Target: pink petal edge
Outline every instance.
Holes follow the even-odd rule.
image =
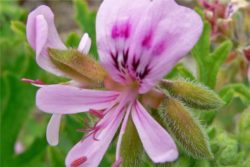
[[[152,160],[153,162],[158,163],[171,162],[176,160],[178,156],[178,151],[176,147],[175,143],[172,138],[166,131],[166,130],[161,127],[150,115],[138,101],[137,102],[132,109],[132,118],[135,125],[144,148],[146,152]]]

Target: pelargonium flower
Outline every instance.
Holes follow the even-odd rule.
[[[97,14],[96,23],[97,44],[101,67],[95,64],[94,68],[87,68],[89,64],[78,62],[85,59],[81,53],[82,50],[69,52],[59,39],[53,21],[53,15],[49,9],[44,6],[40,7],[31,13],[28,20],[27,31],[28,38],[31,45],[36,51],[38,64],[43,68],[57,75],[65,75],[65,71],[59,67],[53,56],[59,57],[58,61],[62,55],[62,61],[67,69],[73,70],[84,73],[83,67],[78,65],[84,64],[89,71],[84,71],[87,73],[98,68],[103,70],[102,74],[97,72],[93,76],[83,75],[89,80],[102,75],[100,80],[103,84],[102,88],[93,86],[89,89],[84,86],[79,86],[85,81],[74,80],[81,84],[66,84],[44,85],[37,91],[36,102],[38,108],[45,112],[51,113],[55,115],[72,114],[89,111],[96,114],[100,119],[93,128],[90,128],[85,138],[75,145],[68,154],[66,160],[66,166],[77,167],[75,166],[94,167],[98,166],[120,125],[121,127],[118,137],[116,153],[116,160],[113,166],[119,166],[123,160],[120,154],[121,144],[128,120],[131,117],[146,152],[153,162],[158,163],[168,162],[176,160],[178,156],[178,152],[175,143],[167,131],[150,115],[145,108],[146,104],[157,108],[164,94],[157,89],[157,84],[173,67],[180,59],[186,55],[198,40],[202,30],[202,22],[200,18],[193,10],[179,5],[173,0],[104,0]],[[74,59],[69,64],[65,58],[65,52],[74,54]],[[78,67],[72,66],[72,63]]]

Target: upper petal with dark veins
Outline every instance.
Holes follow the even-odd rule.
[[[187,54],[197,41],[202,31],[202,22],[200,17],[193,10],[179,5],[173,0],[154,0],[150,1],[146,0],[137,0],[133,1],[125,0],[104,0],[97,14],[97,28],[96,26],[97,35],[98,49],[101,62],[115,81],[125,84],[131,80],[137,80],[140,84],[139,92],[144,93],[150,90],[154,84],[170,71],[173,67],[181,58]]]

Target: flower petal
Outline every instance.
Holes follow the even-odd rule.
[[[111,91],[103,91],[83,89],[67,85],[48,85],[50,86],[45,86],[38,90],[36,97],[36,101],[37,107],[41,110],[45,112],[57,114],[72,114],[87,111],[91,109],[101,110],[104,109],[108,108],[111,104],[112,101],[116,99],[119,94],[119,93]]]
[[[96,29],[97,33],[97,42],[100,59],[105,68],[111,75],[115,81],[122,83],[126,82],[128,75],[133,78],[140,80],[141,86],[139,92],[142,93],[149,91],[156,82],[166,75],[181,58],[187,54],[197,41],[202,31],[202,22],[200,16],[191,9],[178,5],[174,0],[161,0],[145,1],[137,0],[132,2],[127,0],[123,1],[105,0],[101,6],[97,16],[97,25]],[[112,3],[119,3],[114,8]]]
[[[153,27],[153,37],[152,41],[151,48],[148,50],[149,54],[142,55],[141,64],[144,65],[150,69],[149,73],[145,78],[145,80],[148,80],[146,83],[151,85],[150,81],[154,83],[166,75],[166,73],[170,71],[177,62],[189,52],[198,40],[201,34],[203,25],[202,21],[199,15],[192,10],[188,8],[179,5],[174,2],[175,1],[156,0],[151,9],[149,9],[150,13],[155,13],[152,11],[163,11],[160,15],[152,16],[152,20],[149,26]],[[145,25],[137,29],[138,33],[143,30]],[[155,20],[159,20],[159,22],[155,24]],[[141,90],[141,92],[148,91],[146,90]],[[138,39],[140,40],[140,36]],[[138,50],[138,46],[136,49]]]
[[[132,110],[132,118],[134,123],[136,127],[141,140],[144,148],[151,159],[156,163],[161,163],[171,161],[175,161],[178,156],[178,152],[175,144],[173,140],[169,134],[153,119],[138,101],[137,102]]]
[[[88,34],[86,32],[82,37],[80,43],[78,47],[78,51],[84,54],[88,54],[91,46],[91,39],[90,39]]]
[[[124,134],[126,129],[128,120],[130,115],[131,110],[131,106],[133,105],[130,104],[127,109],[126,112],[125,116],[122,123],[119,134],[117,142],[116,151],[116,160],[114,164],[113,163],[112,167],[114,166],[115,167],[119,167],[122,161],[121,159],[120,152],[122,140]]]
[[[99,9],[97,14],[96,21],[96,26],[97,40],[101,39],[101,38],[111,34],[111,31],[113,24],[121,18],[126,19],[126,17],[131,17],[129,18],[138,20],[143,13],[145,13],[145,6],[149,5],[150,0],[132,0],[134,1],[128,0],[104,0]],[[140,12],[137,11],[140,10]]]
[[[129,45],[136,27],[136,25],[146,11],[145,11],[150,1],[148,0],[136,0],[132,1],[128,0],[104,0],[100,7],[97,14],[96,23],[96,27],[97,43],[100,60],[103,65],[109,73],[110,73],[114,80],[122,82],[124,81],[119,77],[119,72],[115,66],[114,68],[113,60],[111,54],[115,55],[117,53],[125,51]]]
[[[61,41],[56,29],[54,22],[54,15],[49,7],[42,5],[37,8],[29,14],[27,22],[27,37],[28,41],[31,46],[36,52],[36,59],[38,64],[44,69],[54,74],[59,76],[63,75],[63,73],[55,67],[55,66],[51,61],[48,56],[47,49],[50,48],[62,49],[66,49],[66,48],[62,41]]]
[[[79,166],[84,167],[97,167],[99,164],[106,151],[114,136],[121,122],[124,115],[123,107],[122,106],[118,106],[118,107],[114,109],[109,111],[104,117],[96,126],[100,125],[105,124],[107,125],[102,129],[95,135],[98,139],[99,140],[94,140],[94,136],[92,135],[89,136],[85,139],[76,144],[70,151],[67,156],[66,161],[66,166],[69,167],[74,166],[71,164],[73,164],[83,157],[85,157],[85,161],[81,163],[78,163]]]
[[[50,145],[54,146],[58,145],[59,139],[59,132],[61,119],[62,115],[58,114],[53,114],[47,126],[46,135],[47,140]]]

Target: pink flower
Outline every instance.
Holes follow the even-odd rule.
[[[146,110],[143,105],[154,103],[153,106],[158,106],[154,102],[162,97],[162,93],[156,88],[157,82],[165,76],[181,58],[185,56],[198,40],[202,30],[202,22],[199,16],[192,10],[178,5],[172,0],[104,0],[98,12],[96,23],[97,42],[100,62],[107,71],[109,76],[105,81],[105,88],[110,90],[93,90],[80,88],[70,85],[50,85],[42,86],[37,93],[36,100],[38,108],[45,112],[52,113],[56,123],[51,124],[53,130],[54,124],[59,126],[60,119],[56,116],[64,114],[71,114],[88,111],[96,114],[101,119],[89,131],[86,137],[72,148],[68,154],[66,160],[66,166],[75,167],[79,166],[84,167],[97,167],[102,159],[120,125],[121,127],[117,142],[116,157],[116,161],[113,166],[119,166],[122,162],[122,157],[120,157],[120,148],[123,135],[125,131],[128,119],[131,117],[136,128],[144,148],[146,152],[153,162],[160,163],[177,160],[178,155],[178,151],[173,140],[166,130],[157,122],[156,122]],[[48,57],[47,50],[48,47],[53,48],[65,49],[56,32],[53,20],[53,15],[47,7],[42,6],[31,13],[29,17],[27,31],[29,41],[31,45],[36,51],[38,64],[43,68],[57,75],[63,75],[59,70],[55,68]],[[152,97],[155,99],[147,100]]]

